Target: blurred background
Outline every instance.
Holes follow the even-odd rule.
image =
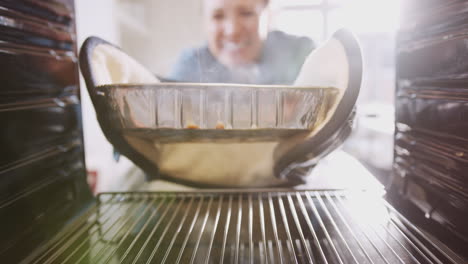
[[[337,29],[345,27],[353,31],[359,38],[363,54],[365,67],[362,86],[358,104],[358,122],[355,130],[342,149],[356,158],[378,178],[390,178],[384,176],[391,171],[393,148],[395,67],[394,54],[395,38],[399,20],[400,0],[271,0],[270,5],[271,13],[269,30],[277,29],[292,34],[312,38],[318,46],[324,41]],[[88,37],[92,35],[100,37],[119,46],[153,72],[161,76],[167,75],[183,49],[202,44],[205,38],[202,27],[202,0],[102,0],[98,1],[82,0],[75,2],[77,19],[78,46]],[[114,158],[112,147],[104,137],[96,120],[94,110],[86,90],[81,88],[82,98],[86,160],[90,181],[95,187],[95,191],[127,190],[143,181],[141,172],[124,157]]]

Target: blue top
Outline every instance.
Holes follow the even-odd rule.
[[[312,40],[306,37],[300,37],[291,35],[278,31],[272,31],[268,35],[265,41],[259,61],[256,65],[247,69],[236,71],[230,70],[216,59],[209,50],[207,45],[197,48],[193,48],[183,51],[169,76],[169,79],[180,82],[228,83],[261,84],[292,84],[295,80],[303,64],[305,59],[315,46]]]

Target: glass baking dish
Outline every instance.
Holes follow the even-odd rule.
[[[157,136],[160,142],[176,142],[212,140],[221,139],[234,141],[243,140],[272,140],[279,137],[285,137],[304,130],[310,131],[324,119],[329,108],[333,103],[339,91],[335,88],[309,87],[294,87],[262,85],[196,84],[186,83],[157,83],[159,84],[138,85],[126,84],[97,86],[97,92],[104,99],[107,118],[111,120],[114,128],[122,131],[127,134],[144,136],[149,135]]]

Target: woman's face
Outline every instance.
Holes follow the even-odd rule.
[[[229,67],[233,67],[253,63],[259,56],[262,46],[262,41],[259,29],[261,15],[265,8],[264,0],[204,0],[204,13],[207,32],[209,49],[220,62]]]

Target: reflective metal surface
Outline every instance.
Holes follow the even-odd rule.
[[[4,105],[0,105],[0,124],[9,124],[0,131],[0,143],[2,147],[0,150],[0,172],[13,163],[17,163],[23,161],[29,157],[54,146],[72,141],[80,137],[78,131],[80,123],[77,119],[79,116],[79,109],[78,100],[75,95],[71,97],[57,98],[33,101],[33,102]]]
[[[48,243],[39,253],[28,259],[26,263],[464,263],[461,259],[416,228],[378,197],[363,193],[308,191],[295,192],[279,191],[184,193],[112,193],[99,195],[99,204]]]
[[[411,215],[421,223],[432,223],[434,234],[438,228],[442,227],[443,231],[438,231],[437,235],[460,250],[464,255],[468,244],[468,230],[466,223],[468,216],[468,183],[467,179],[468,165],[468,92],[466,88],[468,83],[467,44],[467,25],[468,3],[459,1],[408,1],[397,45],[397,86],[395,107],[396,111],[396,122],[393,189],[397,192],[393,195],[403,197],[403,203],[410,201],[416,206]]]
[[[78,68],[76,57],[73,1],[69,0],[40,1],[34,0],[15,1],[17,0],[0,1],[0,135],[0,258],[2,263],[17,263],[62,227],[67,221],[90,203],[92,198],[87,185],[82,143],[81,124],[81,112],[79,99]]]
[[[60,51],[28,45],[21,45],[10,43],[0,41],[0,66],[2,70],[0,73],[0,80],[4,85],[0,91],[0,103],[11,103],[23,100],[62,96],[68,94],[78,94],[78,77],[75,54],[70,51]]]
[[[74,4],[73,0],[60,0],[52,1],[30,0],[21,1],[9,0],[2,1],[2,7],[12,9],[22,13],[22,14],[32,16],[38,19],[44,19],[53,22],[66,25],[73,25],[74,13]]]

